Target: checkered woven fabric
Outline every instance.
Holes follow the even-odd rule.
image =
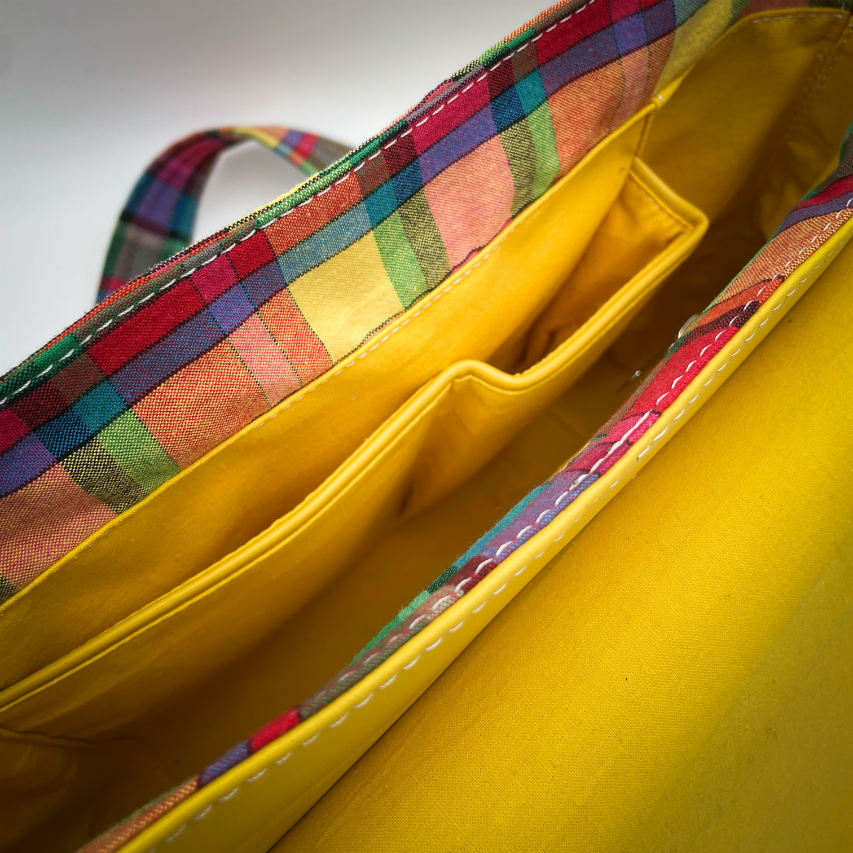
[[[648,94],[696,58],[741,10],[724,1],[632,6],[595,0],[576,10],[570,2],[558,5],[432,94],[398,124],[273,209],[191,252],[192,271],[172,264],[167,275],[148,276],[129,288],[125,300],[151,295],[152,307],[182,286],[192,309],[181,314],[184,323],[207,310],[216,318],[217,299],[239,291],[245,298],[244,317],[263,316],[263,308],[334,257],[368,241],[359,262],[370,252],[379,283],[393,291],[402,308],[413,302],[567,169],[611,128],[644,102]],[[187,797],[332,701],[471,589],[527,539],[546,526],[617,461],[667,410],[684,405],[683,390],[770,296],[792,278],[801,263],[853,216],[853,141],[848,137],[837,171],[793,210],[776,234],[670,350],[636,393],[564,468],[532,492],[407,607],[347,667],[314,696],[280,716],[173,791],[93,843],[87,851],[112,852]],[[356,336],[343,343],[322,334],[322,324],[311,324],[296,292],[283,304],[300,307],[304,339],[320,345],[286,350],[272,325],[264,327],[291,363],[303,365],[300,383],[319,373],[356,345]],[[55,355],[58,345],[84,346],[102,382],[122,390],[121,372],[146,349],[127,346],[111,371],[95,347],[114,332],[94,336],[91,324],[75,328],[51,345]],[[498,211],[488,227],[479,219],[465,232],[465,195],[477,176],[480,189],[494,177],[502,201],[491,199],[484,209]],[[50,387],[44,360],[9,378]],[[168,338],[178,325],[165,322],[149,335],[149,348]],[[168,453],[144,417],[139,419],[154,453]],[[308,247],[309,257],[298,267],[288,253],[297,245]],[[301,217],[299,205],[313,206],[325,218],[309,222]],[[379,324],[374,316],[358,329],[358,342]],[[448,172],[454,177],[433,196],[431,188]],[[694,13],[703,8],[703,28],[691,30]],[[463,235],[448,230],[448,209]],[[162,382],[181,375],[179,365]],[[57,469],[56,460],[45,464],[42,471]],[[581,79],[592,78],[589,89],[578,84]],[[276,265],[260,279],[256,271]],[[36,431],[24,428],[17,441]],[[109,305],[124,307],[120,297]]]
[[[838,170],[791,212],[774,236],[683,336],[678,339],[634,395],[565,467],[526,497],[388,624],[354,660],[322,689],[295,708],[288,710],[207,766],[203,771],[85,848],[88,853],[111,853],[177,804],[324,707],[374,669],[455,602],[464,596],[528,539],[549,525],[558,515],[617,462],[664,413],[676,407],[685,408],[683,391],[725,344],[737,336],[746,322],[775,291],[786,285],[793,291],[797,268],[853,216],[853,128],[851,124]]]
[[[139,275],[185,249],[190,243],[199,199],[212,169],[221,154],[235,145],[250,140],[255,140],[292,163],[308,175],[312,175],[345,155],[349,149],[338,142],[291,128],[272,126],[226,127],[193,134],[172,145],[151,163],[135,185],[121,213],[110,243],[98,293],[100,302]]]
[[[743,9],[744,0],[592,0],[581,6],[574,0],[560,3],[434,91],[402,119],[277,202],[181,254],[123,288],[9,374],[0,383],[0,572],[6,597],[28,584],[75,546],[262,413],[330,369],[386,323],[428,293],[575,164],[594,145],[643,105],[654,91],[689,65]],[[359,294],[360,310],[343,312],[334,307],[351,304],[351,269],[358,268],[368,291]],[[200,378],[218,393],[203,407],[187,403]],[[346,312],[347,324],[334,321]]]
[[[678,399],[687,386],[769,297],[791,277],[799,266],[853,216],[853,128],[851,124],[837,171],[790,213],[771,240],[677,341],[630,399],[563,469],[528,495],[387,625],[340,675],[295,710],[300,721],[313,714],[378,665],[440,613],[472,589],[525,541],[541,530],[618,461]]]

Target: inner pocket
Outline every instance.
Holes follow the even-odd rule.
[[[651,109],[646,109],[592,150],[570,173],[518,215],[493,242],[405,313],[376,332],[357,352],[256,420],[105,527],[0,606],[0,646],[15,647],[15,655],[0,655],[0,690],[26,678],[198,574],[251,539],[292,509],[338,467],[372,432],[422,386],[459,361],[473,359],[488,362],[522,331],[528,329],[556,292],[565,285],[601,223],[620,196]],[[197,395],[200,408],[208,405],[210,390],[202,383],[198,389],[187,386],[186,395]],[[238,405],[222,387],[223,405]]]
[[[613,342],[672,271],[692,253],[707,229],[707,220],[700,211],[675,194],[641,161],[635,159],[618,199],[610,209],[566,282],[537,317],[493,355],[488,364],[462,361],[434,383],[442,396],[427,415],[429,425],[413,464],[403,503],[405,515],[411,515],[462,483],[498,452],[523,426],[569,388]]]
[[[535,316],[487,362],[462,359],[425,385],[316,490],[259,536],[103,635],[5,692],[0,721],[11,730],[70,734],[85,740],[125,737],[149,745],[153,795],[162,784],[163,771],[179,779],[215,751],[266,719],[270,708],[296,703],[321,686],[328,672],[344,665],[387,617],[432,580],[437,566],[448,562],[585,440],[584,433],[546,410],[597,360],[670,272],[684,260],[701,238],[708,222],[700,212],[669,191],[642,162],[634,160],[618,194],[579,261],[543,313]],[[239,707],[230,707],[227,725],[201,730],[186,716],[187,708],[216,700],[219,682],[258,677],[264,666],[285,674],[243,694]],[[63,776],[68,772],[59,761],[53,764]],[[116,751],[116,763],[126,765],[123,754]],[[48,789],[57,783],[45,774]]]
[[[576,181],[561,202],[562,183],[542,198],[554,220],[534,217],[527,242],[479,267],[483,313],[474,300],[439,317],[424,347],[448,360],[438,378],[431,372],[398,400],[369,396],[403,360],[384,362],[360,375],[380,426],[360,448],[361,432],[345,462],[316,475],[310,494],[264,501],[275,489],[251,483],[218,508],[230,520],[241,497],[255,491],[250,527],[231,530],[210,548],[192,542],[176,556],[164,553],[155,536],[121,542],[138,567],[152,549],[151,574],[116,581],[137,583],[142,604],[115,627],[103,621],[87,631],[61,633],[63,654],[72,635],[82,639],[73,653],[54,655],[47,641],[41,648],[41,671],[28,670],[0,696],[0,722],[26,743],[50,737],[54,750],[25,750],[32,808],[31,849],[57,847],[50,825],[60,816],[72,843],[82,841],[165,788],[186,778],[242,737],[323,684],[395,613],[509,508],[565,461],[630,393],[638,371],[655,360],[687,317],[704,307],[785,216],[789,199],[805,192],[831,168],[851,109],[853,58],[839,36],[849,15],[809,11],[749,20],[737,27],[694,70],[648,128],[644,155],[673,187],[711,215],[711,229],[699,249],[667,279],[703,228],[703,219],[634,158],[640,134],[611,139],[586,187]],[[241,452],[272,466],[287,430],[260,442],[257,429],[240,437]],[[185,514],[170,510],[188,538],[216,528],[187,501]],[[507,310],[513,296],[534,285],[539,289],[518,314]],[[476,326],[477,352],[455,349],[468,324]],[[135,794],[117,786],[105,793],[95,780],[134,778]],[[63,764],[62,737],[90,743],[91,750],[75,749]],[[145,762],[110,747],[117,740],[138,745]],[[235,450],[209,461],[223,471],[240,456]],[[517,290],[506,287],[497,262],[512,271]],[[741,234],[736,251],[727,252],[728,233]],[[14,636],[40,621],[38,609]],[[149,603],[151,586],[159,582],[159,600]],[[102,566],[113,565],[108,550],[98,557]]]

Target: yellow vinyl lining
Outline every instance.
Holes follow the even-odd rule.
[[[247,733],[324,683],[396,609],[586,440],[632,388],[632,375],[659,354],[658,338],[668,343],[687,316],[702,308],[722,285],[720,260],[694,267],[681,291],[681,273],[693,267],[687,256],[705,226],[695,168],[657,178],[663,154],[655,146],[656,135],[715,122],[714,86],[701,98],[707,62],[716,68],[717,85],[749,102],[764,85],[766,74],[754,74],[732,88],[726,75],[762,59],[774,72],[779,91],[752,110],[726,108],[742,123],[763,129],[722,159],[701,132],[688,140],[720,185],[735,181],[755,187],[768,223],[786,212],[772,176],[752,181],[762,151],[799,96],[834,57],[837,81],[849,80],[850,60],[831,53],[848,16],[768,16],[735,28],[670,97],[604,144],[430,299],[429,309],[412,310],[312,392],[260,419],[134,512],[74,553],[73,570],[94,572],[115,611],[59,594],[73,580],[72,561],[58,565],[4,614],[3,632],[42,597],[53,630],[32,638],[6,671],[0,723],[9,731],[3,751],[32,784],[16,808],[16,828],[49,850],[51,822],[62,821],[69,843],[79,843],[174,782],[188,776]],[[838,144],[851,91],[839,85],[822,89],[809,102],[817,124]],[[334,405],[332,390],[368,400],[341,436],[318,434],[310,417]],[[832,164],[822,145],[802,138],[803,180],[815,181]],[[347,750],[313,775],[332,780],[364,746],[366,735],[357,729]],[[150,556],[149,586],[103,570],[125,559],[146,560]],[[413,363],[411,391],[383,386],[392,366]],[[323,512],[334,519],[336,538],[319,531],[300,537]],[[608,279],[616,243],[624,250],[624,276]],[[458,316],[472,317],[460,340],[445,333]],[[519,317],[504,308],[513,295],[531,296]],[[224,519],[237,519],[212,545],[205,538]],[[164,519],[176,524],[186,541],[159,534]],[[415,694],[403,692],[387,714],[389,722]],[[18,796],[15,777],[0,782],[10,804]],[[484,292],[494,294],[481,325],[476,311]],[[319,781],[296,796],[303,805],[326,783]],[[327,481],[318,472],[348,457]],[[232,553],[207,563],[207,547]],[[216,486],[227,475],[234,483],[226,497]],[[309,437],[320,459],[303,460]],[[730,213],[725,204],[717,209],[710,228]],[[363,702],[370,679],[349,697]],[[198,708],[217,722],[200,727]]]
[[[614,846],[622,838],[631,849],[660,850],[660,838],[700,839],[707,820],[720,837],[723,850],[729,829],[743,838],[780,837],[772,824],[783,816],[747,763],[743,767],[714,729],[740,688],[755,699],[749,672],[769,656],[788,658],[785,674],[802,672],[798,655],[791,658],[786,620],[810,650],[813,631],[830,640],[850,604],[850,575],[844,554],[853,553],[844,499],[852,485],[847,475],[829,489],[802,483],[801,470],[814,456],[815,431],[806,418],[779,430],[776,403],[790,382],[813,403],[822,448],[851,432],[831,419],[850,410],[835,404],[851,386],[847,370],[822,372],[826,381],[816,388],[811,356],[826,364],[848,339],[850,249],[851,221],[778,290],[682,392],[684,403],[672,407],[613,468],[464,597],[337,700],[179,805],[127,846],[127,853],[146,853],[167,840],[173,853],[210,848],[242,850],[299,849],[321,836],[333,850],[338,843],[382,846],[404,837],[419,849],[488,846],[524,847],[530,833],[554,849],[590,849],[605,822]],[[849,779],[850,748],[835,696],[842,685],[824,666],[817,701],[800,705],[807,725],[843,734],[841,759],[823,745],[820,763],[801,764],[813,786],[827,767],[837,780]],[[701,754],[712,737],[724,752],[709,755],[708,791],[723,789],[725,806],[734,805],[735,826],[713,826],[720,800],[688,802],[676,789],[691,754]],[[846,830],[846,813],[822,811],[823,796],[796,802],[789,805],[814,823],[814,835],[830,841]],[[424,789],[434,803],[472,802],[477,819],[438,827],[422,807]],[[758,715],[737,720],[729,735],[759,746],[776,709],[765,706]],[[821,276],[815,299],[786,319],[777,343],[753,366],[750,354]],[[822,596],[809,618],[800,620],[795,608],[813,581],[818,592],[825,578],[842,597]],[[736,382],[700,415],[702,443],[676,436],[734,372]],[[506,789],[483,793],[482,779],[503,775],[520,808],[494,811]],[[433,682],[509,603],[510,609],[435,686]],[[614,789],[632,814],[608,823]],[[359,764],[355,762],[408,707],[413,709]],[[518,734],[519,707],[535,712],[538,723]],[[388,808],[365,811],[363,802],[382,791]],[[660,795],[662,782],[687,810],[679,813]],[[748,784],[755,814],[739,800],[740,780]],[[821,508],[811,532],[799,521]],[[752,541],[742,535],[745,519],[758,531]],[[657,476],[634,479],[650,461]],[[699,498],[695,486],[713,476],[711,487]],[[830,452],[822,457],[827,478],[836,457]],[[318,804],[317,800],[354,764],[354,769]],[[540,795],[544,781],[562,805]],[[425,785],[393,784],[416,775]],[[621,530],[621,548],[612,547],[614,528]],[[828,336],[827,315],[840,319]],[[782,527],[768,522],[771,507]],[[673,542],[674,525],[685,532]],[[756,822],[757,808],[769,823]],[[590,809],[603,816],[590,823]]]

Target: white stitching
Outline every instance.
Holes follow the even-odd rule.
[[[207,815],[213,808],[213,803],[209,803],[198,815],[196,815],[191,819],[194,821],[198,821],[204,819]]]
[[[211,256],[204,264],[209,263],[231,250],[236,245],[252,236],[260,229],[266,229],[292,212],[296,208],[306,206],[331,188],[327,188],[321,192],[316,193],[287,211],[281,214],[262,226],[257,226],[229,247]],[[482,82],[489,74],[522,50],[527,44],[518,48],[488,68],[477,78],[453,96],[454,100],[478,83]],[[380,153],[381,149],[375,152],[330,185],[336,186],[345,181],[366,164],[367,161],[375,159]],[[547,32],[567,21],[593,4],[597,0],[591,0],[556,22]],[[422,126],[445,107],[451,100],[446,100],[432,112],[415,124],[416,128]],[[408,128],[405,132],[401,132],[392,140],[380,148],[387,150],[405,136],[411,133],[412,128]],[[29,385],[29,381],[0,400],[0,406],[19,394]],[[160,292],[175,282],[190,275],[199,267],[194,268],[183,273],[168,285],[158,288]],[[136,308],[156,294],[154,290],[149,295],[130,305],[130,309]],[[82,341],[80,346],[72,348],[71,352],[76,352],[82,349]],[[53,369],[59,362],[55,361],[47,369]],[[531,40],[538,40],[541,35]]]
[[[233,798],[238,792],[243,785],[238,785],[233,789],[226,794],[218,798],[217,802],[225,802]]]
[[[367,705],[372,699],[375,694],[375,691],[370,693],[367,697],[360,702],[356,703],[354,707],[359,709]]]
[[[505,542],[495,553],[496,557],[501,557],[503,549],[509,547],[513,543],[509,542]]]
[[[475,570],[474,574],[478,575],[488,567],[491,566],[497,565],[496,559],[492,558],[488,558],[480,563]]]
[[[682,416],[700,397],[698,393],[689,399],[685,405],[660,434],[652,439],[652,443],[636,455],[639,460],[652,449],[654,443],[669,430],[673,422]],[[805,277],[798,282],[797,286],[790,290],[779,304],[773,308],[768,316],[759,324],[759,328],[765,326],[772,314],[781,309],[787,300],[797,292],[803,284],[809,280]],[[436,641],[429,645],[410,662],[402,666],[403,671],[411,669],[420,661],[425,653],[433,650],[441,644],[445,635],[441,635]],[[712,375],[707,385],[743,350],[743,344],[734,351]],[[219,798],[217,802],[223,802],[233,797],[240,790],[241,784],[228,793]],[[565,532],[553,539],[536,557],[543,557],[547,548],[563,539]],[[378,689],[384,689],[394,682],[400,673],[400,669],[381,685]],[[490,593],[492,597],[500,595],[509,586],[507,581]],[[321,735],[322,729],[299,745],[304,748],[313,742]],[[331,729],[339,725],[350,715],[348,711],[334,722],[326,725]],[[209,804],[204,811],[193,817],[192,820],[200,820],[210,812],[213,804]],[[375,694],[375,690],[354,706],[360,708],[369,702]],[[456,632],[464,625],[464,619],[448,629],[446,633]],[[292,750],[276,760],[274,764],[282,764],[292,755]],[[187,824],[185,823],[173,835],[166,839],[167,843],[178,836]],[[480,605],[472,609],[472,614],[481,611],[489,599],[485,599]],[[628,435],[642,423],[642,418],[620,441],[625,441]],[[517,577],[527,569],[526,565],[513,574]],[[602,500],[600,496],[594,500],[593,506]],[[746,340],[751,340],[755,333],[754,331]],[[618,442],[611,448],[610,453],[619,444]],[[256,774],[250,781],[263,774]],[[611,487],[618,485],[618,479]],[[644,418],[651,413],[647,412]]]
[[[174,833],[167,838],[167,842],[172,842],[182,834],[186,828],[187,824],[182,824]]]

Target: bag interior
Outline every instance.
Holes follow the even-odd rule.
[[[29,849],[65,849],[85,842],[163,791],[183,781],[266,721],[320,689],[397,612],[527,493],[568,460],[635,389],[693,314],[702,310],[771,236],[792,206],[833,169],[853,107],[853,54],[842,38],[850,13],[812,9],[753,17],[738,24],[690,70],[679,88],[615,130],[460,272],[417,304],[357,356],[301,402],[286,401],[71,553],[2,608],[4,637],[23,637],[0,671],[0,785],[4,806],[0,842]]]

